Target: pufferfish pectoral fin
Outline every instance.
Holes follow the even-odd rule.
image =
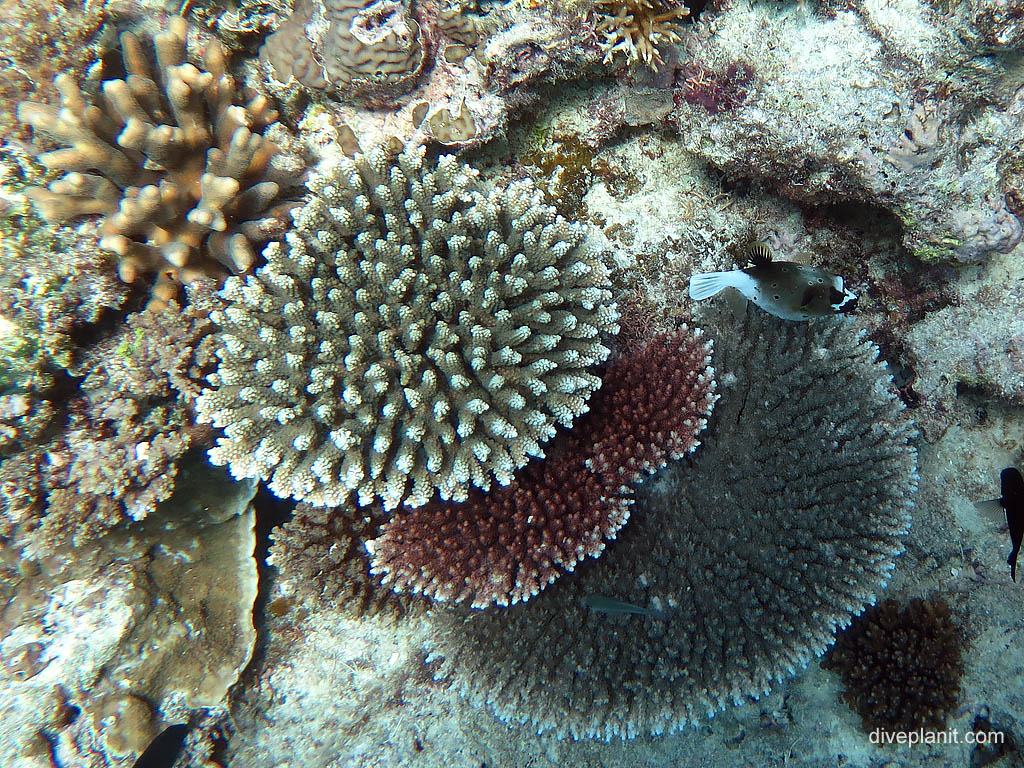
[[[748,300],[744,297],[740,291],[734,288],[729,288],[724,293],[727,303],[732,314],[735,319],[739,320],[743,318],[747,310]]]

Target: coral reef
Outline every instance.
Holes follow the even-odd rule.
[[[425,51],[421,41],[419,25],[413,18],[408,4],[400,0],[331,0],[318,4],[310,0],[298,0],[291,16],[264,42],[260,55],[278,81],[285,82],[292,78],[306,87],[317,89],[331,88],[344,98],[381,102],[412,87],[425,62]]]
[[[279,234],[290,203],[281,202],[282,193],[299,181],[297,160],[280,156],[278,148],[262,135],[278,116],[264,97],[240,92],[226,69],[224,50],[214,41],[206,44],[202,70],[187,61],[185,19],[174,17],[167,30],[154,36],[155,71],[139,38],[128,32],[120,36],[126,79],[105,79],[99,103],[92,103],[65,73],[53,81],[61,96],[61,108],[27,101],[18,106],[20,120],[65,146],[39,156],[45,167],[66,172],[46,188],[30,188],[28,194],[46,221],[59,222],[87,215],[103,215],[100,247],[117,255],[119,277],[127,283],[155,274],[154,307],[177,297],[180,286],[204,276],[221,277],[228,272],[245,272],[256,262],[255,246]]]
[[[42,437],[56,413],[49,399],[60,398],[55,388],[65,376],[65,369],[72,364],[78,337],[106,311],[120,306],[127,291],[112,272],[107,258],[97,252],[95,228],[48,227],[38,216],[21,190],[35,174],[34,164],[21,147],[0,146],[0,456],[12,454]]]
[[[34,548],[43,551],[55,543],[95,538],[112,527],[144,518],[174,490],[178,463],[195,443],[204,441],[207,429],[195,426],[191,414],[202,376],[209,371],[212,360],[206,339],[212,327],[207,316],[214,303],[208,280],[191,292],[196,304],[181,310],[173,302],[161,311],[151,310],[131,315],[121,332],[92,348],[70,372],[83,376],[78,393],[48,409],[59,416],[45,441],[26,446],[0,465],[0,517],[6,530],[18,525],[24,534],[33,531]]]
[[[586,369],[608,357],[603,340],[618,331],[606,270],[598,255],[582,245],[585,228],[558,217],[526,180],[485,192],[475,171],[449,155],[427,163],[423,146],[411,145],[396,156],[384,147],[338,161],[337,167],[311,179],[312,201],[295,213],[296,231],[266,250],[268,264],[251,277],[229,279],[223,292],[230,305],[212,317],[220,327],[219,366],[198,404],[201,417],[226,431],[209,454],[216,464],[228,464],[236,477],[266,478],[273,493],[325,506],[339,506],[355,491],[364,506],[380,498],[388,510],[403,502],[417,507],[435,496],[462,501],[471,486],[489,489],[492,477],[504,485],[554,434],[556,424],[570,425],[601,380]]]
[[[231,482],[224,471],[198,464],[190,469],[187,488],[164,504],[148,521],[80,547],[63,540],[34,558],[7,542],[0,542],[0,560],[17,562],[17,570],[0,567],[0,584],[9,597],[0,616],[0,704],[10,765],[129,765],[166,724],[185,721],[192,710],[223,706],[228,692],[251,657],[255,640],[252,613],[257,587],[254,516],[250,502],[256,485]],[[47,762],[36,763],[33,753]]]
[[[1001,285],[972,285],[964,280],[955,296],[955,302],[931,312],[910,328],[901,340],[914,371],[913,391],[923,404],[914,417],[927,439],[934,441],[955,421],[956,401],[963,390],[984,393],[988,398],[1012,405],[1024,405],[1024,320],[1019,309],[1024,303],[1024,274],[1019,267],[1014,267],[1010,277]],[[1008,255],[1007,264],[1013,264],[1017,261]]]
[[[604,62],[608,63],[620,55],[630,64],[641,61],[651,69],[656,69],[664,64],[660,47],[681,41],[677,30],[681,21],[690,14],[685,4],[679,0],[597,0],[596,6],[600,19],[596,28],[603,39],[599,45],[604,54]]]
[[[898,21],[904,15],[870,3],[856,3],[857,10],[826,17],[776,13],[769,5],[716,14],[686,37],[691,57],[677,86],[677,106],[673,117],[686,148],[733,179],[752,179],[784,196],[808,205],[858,201],[890,210],[903,225],[903,244],[919,258],[931,262],[972,263],[1014,249],[1024,234],[1021,220],[1008,208],[998,169],[1024,129],[1024,115],[994,68],[957,79],[948,78],[950,62],[970,62],[975,54],[940,23],[928,35]],[[696,86],[691,76],[709,72],[710,83]],[[914,19],[922,28],[934,18]],[[930,14],[921,3],[913,13]]]
[[[478,146],[501,133],[522,108],[540,97],[536,88],[547,83],[579,78],[581,73],[600,70],[601,52],[597,46],[596,17],[581,6],[564,9],[540,3],[490,3],[484,16],[473,2],[458,0],[429,0],[412,4],[395,0],[301,0],[263,45],[259,63],[248,67],[248,83],[275,96],[287,121],[299,125],[314,147],[337,141],[337,132],[346,128],[356,133],[367,147],[394,137],[406,142],[433,139],[460,149]],[[330,46],[338,48],[335,66],[328,63]],[[359,30],[359,18],[372,22]]]
[[[685,328],[653,339],[645,347],[615,360],[606,371],[601,389],[591,398],[591,411],[578,421],[564,443],[554,445],[543,462],[533,463],[517,474],[511,484],[487,494],[474,492],[468,501],[454,505],[435,504],[396,515],[381,528],[381,536],[367,543],[375,573],[384,574],[383,583],[441,600],[470,601],[472,606],[506,605],[528,600],[586,557],[597,557],[628,519],[635,484],[673,460],[693,451],[715,400],[713,371],[708,370],[710,346]]]
[[[948,605],[940,599],[925,600],[915,599],[905,606],[892,599],[868,609],[839,634],[835,645],[822,661],[822,667],[836,671],[841,677],[845,687],[843,698],[862,718],[865,732],[878,728],[889,732],[925,729],[942,730],[950,712],[957,706],[964,667],[962,660],[964,641],[962,630],[954,619]]]
[[[762,693],[824,650],[836,628],[871,600],[890,575],[906,528],[917,477],[910,432],[883,368],[874,361],[877,349],[841,323],[792,324],[751,312],[739,325],[722,311],[706,327],[717,328],[713,361],[722,392],[702,447],[692,460],[671,463],[641,489],[629,523],[596,562],[585,563],[526,605],[472,613],[435,611],[430,657],[472,701],[486,705],[502,719],[565,735],[610,737],[671,730]],[[585,608],[584,597],[610,596],[638,606],[642,615],[610,615]]]

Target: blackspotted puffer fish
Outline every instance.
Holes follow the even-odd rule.
[[[689,297],[699,301],[713,296],[727,288],[733,289],[765,311],[782,319],[797,321],[851,311],[857,304],[857,296],[844,287],[843,278],[826,272],[818,268],[793,262],[773,260],[771,251],[763,244],[750,249],[750,266],[738,270],[694,274],[689,281]]]

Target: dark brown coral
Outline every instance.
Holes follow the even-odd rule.
[[[591,409],[544,462],[529,464],[509,485],[487,494],[475,492],[462,504],[435,504],[398,514],[382,527],[382,536],[368,543],[374,571],[397,590],[423,593],[440,600],[466,601],[475,607],[512,604],[530,599],[564,572],[571,571],[586,557],[596,557],[627,521],[633,500],[633,485],[672,459],[693,451],[715,400],[713,371],[708,368],[710,347],[698,333],[683,329],[673,334],[660,335],[643,348],[616,360],[604,375],[602,387],[591,399]]]
[[[338,514],[335,510],[299,503],[292,518],[274,531],[268,562],[278,570],[277,584],[282,595],[291,600],[329,605],[334,609],[357,615],[402,614],[425,603],[423,599],[397,594],[381,587],[377,578],[369,573],[369,560],[363,543],[379,534],[379,523],[367,514],[349,510],[347,514]]]
[[[963,670],[962,653],[964,644],[962,633],[946,603],[938,599],[927,600],[915,599],[906,605],[890,600],[868,609],[838,636],[836,644],[823,659],[822,667],[836,671],[842,678],[845,688],[843,699],[861,716],[865,730],[908,731],[923,728],[941,729],[957,702]]]

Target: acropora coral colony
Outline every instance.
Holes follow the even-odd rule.
[[[39,158],[61,178],[27,193],[48,222],[100,217],[99,248],[114,254],[121,279],[152,285],[152,305],[98,349],[67,424],[8,466],[39,467],[45,454],[61,460],[15,503],[5,489],[4,532],[97,537],[113,526],[145,517],[173,488],[177,463],[188,449],[215,441],[208,459],[302,504],[274,535],[271,563],[308,595],[366,606],[386,604],[393,589],[403,606],[427,607],[435,629],[429,653],[470,700],[489,706],[501,719],[576,737],[621,737],[673,729],[760,693],[824,650],[834,631],[871,601],[891,573],[917,481],[912,436],[873,347],[838,320],[796,325],[749,313],[741,322],[710,311],[702,320],[710,334],[683,326],[634,346],[615,345],[619,317],[609,263],[587,244],[586,225],[560,217],[531,180],[486,181],[478,170],[449,154],[436,157],[420,139],[345,153],[309,173],[266,136],[278,115],[266,98],[236,86],[219,43],[210,41],[196,65],[184,19],[173,19],[151,44],[128,32],[120,36],[125,77],[104,80],[98,95],[85,95],[66,74],[56,80],[62,107],[24,102],[20,119],[61,146]],[[429,54],[419,25],[402,2],[301,2],[264,44],[262,60],[277,79],[377,103],[413,87]],[[607,58],[658,66],[660,43],[675,42],[685,7],[668,1],[600,2],[597,26]],[[614,595],[641,608],[628,632],[607,631],[609,619],[585,606],[591,596]],[[123,463],[120,474],[89,474],[102,461]]]

